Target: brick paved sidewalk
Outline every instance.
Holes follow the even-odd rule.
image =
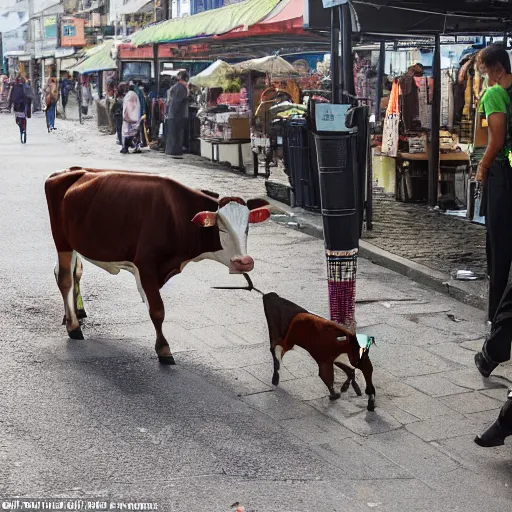
[[[486,269],[485,236],[485,227],[462,218],[446,215],[437,210],[433,210],[424,205],[397,202],[392,198],[377,195],[374,199],[374,219],[373,230],[364,234],[363,238],[380,248],[435,270],[449,274],[458,269],[466,269],[485,275]]]

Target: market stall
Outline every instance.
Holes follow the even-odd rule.
[[[217,60],[205,70],[190,79],[191,85],[205,89],[203,97],[203,104],[198,114],[200,122],[200,155],[214,162],[225,162],[238,169],[245,170],[245,166],[250,160],[251,155],[250,148],[249,114],[246,90],[242,85],[239,75],[234,67],[221,60]]]

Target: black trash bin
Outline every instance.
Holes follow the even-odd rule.
[[[358,247],[359,237],[358,221],[359,217],[358,210],[357,147],[357,133],[342,133],[324,134],[314,133],[320,190],[322,201],[321,205],[324,222],[324,229],[325,243],[327,248],[338,250],[351,250]]]
[[[306,119],[296,119],[294,120],[289,120],[286,126],[284,153],[285,164],[289,178],[294,194],[295,202],[294,206],[302,207],[309,210],[316,211],[320,211],[320,190],[318,173],[312,159],[312,154],[309,133],[307,127]]]

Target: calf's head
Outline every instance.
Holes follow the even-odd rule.
[[[219,209],[215,212],[205,211],[197,213],[192,221],[205,228],[211,228],[217,225],[222,250],[214,253],[214,259],[228,266],[230,273],[237,274],[253,271],[254,266],[254,260],[247,252],[247,241],[249,225],[262,222],[270,217],[270,204],[262,199],[253,199],[246,202],[242,199],[234,197],[228,197],[219,200]]]

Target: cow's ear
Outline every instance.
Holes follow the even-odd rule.
[[[268,219],[271,215],[268,207],[262,207],[250,211],[249,218],[249,223],[253,224],[258,223],[260,223]]]
[[[247,206],[250,210],[254,210],[265,206],[269,206],[269,204],[266,200],[259,198],[255,198],[253,199],[249,199],[247,202]]]
[[[203,227],[211,227],[216,225],[217,221],[217,214],[214,212],[203,211],[196,214],[192,220],[192,222]]]

